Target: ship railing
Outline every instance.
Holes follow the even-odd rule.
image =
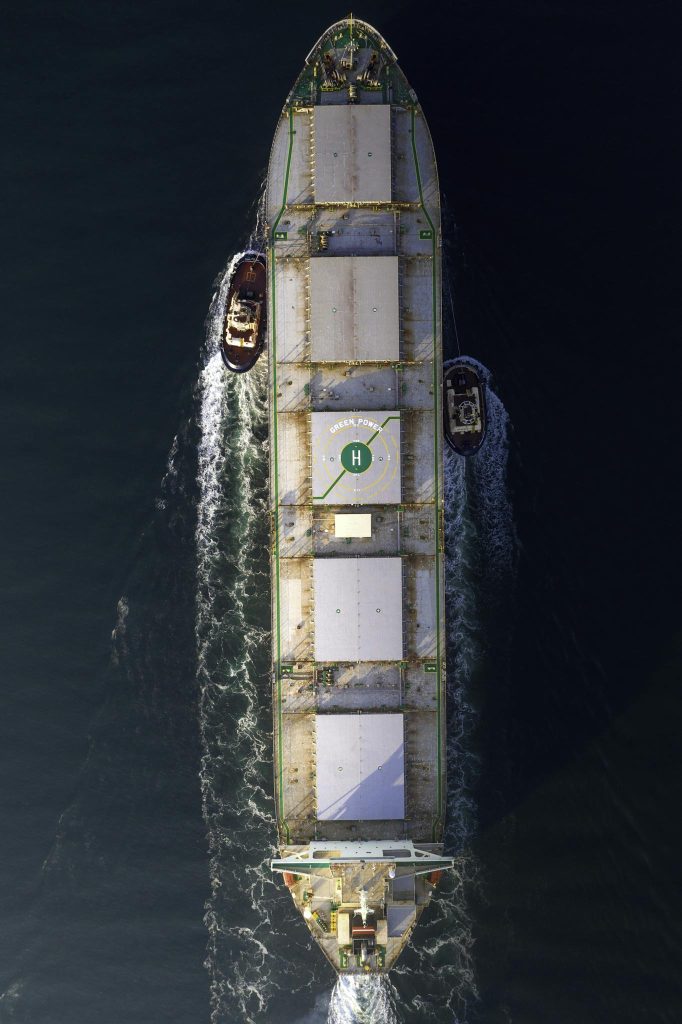
[[[306,259],[304,275],[304,325],[305,333],[303,350],[304,352],[304,362],[310,364],[311,344],[311,303],[310,299],[311,293],[310,270],[310,261]]]
[[[399,358],[403,360],[405,353],[404,324],[403,304],[404,300],[404,293],[403,270],[402,262],[399,257],[398,262],[398,325],[399,347]],[[400,215],[398,211],[395,220],[395,228],[396,250],[398,253],[398,241],[400,226]]]
[[[446,870],[454,868],[454,858],[430,854],[426,857],[393,858],[395,857],[359,853],[355,856],[347,856],[335,857],[324,860],[315,858],[311,858],[309,854],[304,858],[300,856],[273,859],[270,865],[273,872],[309,873],[319,871],[327,871],[335,865],[352,864],[360,862],[378,864],[394,864],[401,875],[416,875],[429,874],[436,870]]]
[[[315,197],[316,177],[315,146],[315,118],[313,113],[310,117],[310,133],[309,156],[309,166],[311,190],[311,195]]]
[[[396,137],[397,135],[395,122],[396,114],[395,110],[391,108],[390,127],[390,148],[391,158],[390,162],[391,172],[391,196],[394,200],[396,196]]]

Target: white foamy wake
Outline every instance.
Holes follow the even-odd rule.
[[[342,977],[337,980],[330,999],[327,1024],[398,1024],[395,1002],[395,990],[389,979],[384,977]]]
[[[484,571],[491,579],[496,579],[501,587],[499,594],[505,600],[516,573],[518,558],[518,543],[507,476],[508,470],[511,423],[507,412],[501,400],[492,388],[490,373],[482,364],[469,360],[476,365],[486,382],[486,398],[488,422],[485,442],[479,453],[469,460],[474,504],[473,512],[481,540],[481,553],[485,562]]]
[[[474,953],[474,926],[471,905],[485,883],[471,845],[477,829],[476,793],[481,761],[473,739],[478,722],[476,691],[490,685],[487,649],[498,644],[497,624],[491,624],[484,613],[489,602],[507,602],[514,585],[516,561],[516,540],[507,479],[510,421],[501,401],[492,389],[487,369],[476,364],[486,380],[489,418],[487,440],[478,455],[465,460],[445,447],[444,472],[446,553],[445,574],[447,630],[447,759],[448,785],[445,847],[455,858],[455,871],[445,877],[410,946],[392,974],[396,995],[393,1000],[400,1022],[463,1022],[472,1020],[472,1010],[479,1002]]]
[[[311,984],[311,972],[288,961],[289,943],[279,931],[291,924],[295,911],[287,893],[271,879],[268,862],[274,851],[275,826],[271,771],[272,734],[270,668],[269,525],[267,494],[267,367],[263,357],[247,375],[232,375],[223,368],[219,346],[229,280],[240,253],[226,270],[215,293],[207,323],[206,357],[198,385],[200,435],[198,465],[199,497],[197,515],[197,602],[196,621],[200,724],[204,751],[201,770],[203,808],[208,834],[212,894],[206,906],[205,922],[209,933],[206,963],[210,978],[213,1024],[268,1020],[275,995],[292,995]]]
[[[221,901],[221,889],[227,886],[234,901],[253,904],[258,881],[253,875],[253,856],[243,863],[241,846],[250,836],[245,819],[267,818],[265,793],[259,796],[258,763],[266,755],[266,737],[257,726],[259,700],[251,672],[252,650],[268,643],[264,625],[248,620],[249,572],[253,553],[249,542],[253,519],[259,512],[258,476],[251,467],[255,457],[253,432],[264,417],[262,369],[243,376],[228,375],[220,356],[220,337],[229,282],[241,252],[229,264],[214,296],[207,322],[206,358],[198,384],[200,407],[198,467],[199,497],[197,513],[197,663],[200,723],[204,750],[201,771],[203,810],[208,829],[212,896],[207,905],[205,921],[209,932],[207,963],[211,978],[212,1020],[221,1020],[225,992],[231,992],[244,1020],[263,1005],[256,978],[247,965],[262,966],[263,952],[255,929],[242,922],[236,923],[233,935]],[[234,864],[230,878],[225,867]]]

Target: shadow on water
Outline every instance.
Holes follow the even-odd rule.
[[[207,1001],[201,965],[205,939],[196,919],[196,907],[206,896],[205,833],[198,809],[200,740],[197,726],[194,627],[196,436],[189,418],[174,440],[152,518],[140,538],[112,634],[110,663],[104,674],[104,702],[89,727],[88,748],[69,803],[62,812],[28,908],[21,911],[30,933],[16,957],[14,976],[0,999],[0,1017],[5,1021],[91,1021],[94,1005],[101,1022],[147,1022],[151,1019],[187,1020]]]

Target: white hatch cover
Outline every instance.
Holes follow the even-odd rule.
[[[400,462],[400,412],[388,410],[367,412],[357,411],[343,413],[321,412],[311,414],[312,455],[312,481],[313,499],[315,503],[336,505],[397,504],[401,501]]]
[[[371,514],[335,514],[335,537],[342,538],[370,538],[372,535],[372,519]]]
[[[403,652],[402,605],[402,558],[333,558],[313,559],[314,613],[315,630],[314,653],[316,662],[401,661]]]
[[[404,726],[402,714],[332,714],[316,716],[316,756],[317,820],[388,820],[403,819],[405,811],[404,790]]]
[[[372,104],[358,105],[343,104],[339,105],[318,105],[314,107],[315,203],[390,202],[392,194],[391,181],[391,105]]]
[[[399,268],[397,256],[319,256],[310,259],[310,312],[311,358],[313,362],[394,361],[399,358]]]

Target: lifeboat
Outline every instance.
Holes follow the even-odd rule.
[[[228,292],[221,344],[221,354],[228,369],[236,373],[242,373],[252,369],[262,351],[265,337],[265,309],[266,264],[264,255],[260,253],[248,253],[241,258],[234,271]]]

